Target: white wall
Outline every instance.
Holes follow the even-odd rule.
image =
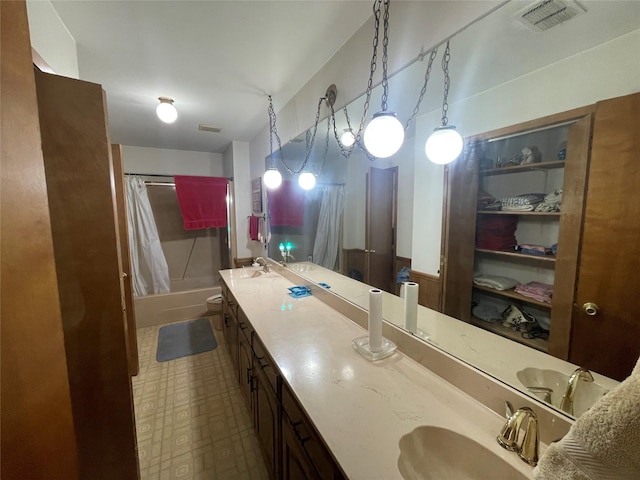
[[[278,119],[277,127],[283,144],[312,126],[316,111],[318,98],[323,95],[329,85],[336,84],[338,91],[335,108],[340,109],[364,93],[369,73],[372,50],[373,18],[367,21],[293,98],[286,105],[278,104],[278,92],[272,92]],[[501,4],[502,0],[459,0],[443,2],[392,2],[390,17],[389,72],[395,72],[419,54],[422,48],[427,51],[446,37]],[[268,103],[265,96],[265,127],[250,143],[251,169],[252,178],[261,176],[264,171],[264,159],[269,153],[269,136],[267,110]],[[379,83],[381,78],[381,64],[374,75],[374,83]]]
[[[257,242],[252,242],[249,238],[249,221],[248,217],[252,214],[251,195],[251,184],[249,150],[249,144],[246,142],[233,141],[229,148],[232,152],[234,188],[234,195],[236,222],[236,236],[237,248],[236,253],[238,258],[252,257],[255,256],[252,249]]]
[[[123,155],[124,169],[126,173],[153,174],[162,174],[170,176],[177,175],[208,176],[222,177],[227,176],[224,170],[223,155],[216,153],[176,150],[123,145]]]
[[[464,136],[468,136],[591,104],[600,100],[633,93],[640,91],[640,56],[637,49],[640,44],[640,29],[540,69],[450,105],[449,116]],[[438,125],[441,112],[437,110],[417,118],[415,147],[416,163],[414,190],[412,269],[434,275],[438,272],[442,215],[442,189],[444,169],[430,164],[424,154],[424,144],[434,125]],[[455,72],[455,76],[464,76],[466,72]]]
[[[75,78],[79,78],[76,42],[63,23],[49,0],[27,0],[26,4],[28,16],[31,44],[33,48],[51,68],[55,74]]]
[[[348,167],[344,216],[343,221],[343,248],[348,249],[365,249],[366,193],[366,177],[369,167],[385,169],[398,166],[397,220],[397,242],[396,255],[406,257],[411,257],[414,186],[413,182],[415,162],[413,147],[414,143],[412,138],[407,138],[398,153],[386,159],[377,159],[372,162],[363,154],[355,150],[348,162]]]

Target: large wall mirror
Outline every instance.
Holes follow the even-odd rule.
[[[575,417],[620,380],[622,375],[599,370],[598,356],[608,356],[609,364],[624,357],[609,344],[593,350],[585,365],[568,362],[568,350],[534,342],[510,341],[497,345],[493,339],[506,337],[472,321],[472,303],[457,299],[445,267],[460,261],[459,271],[468,271],[467,295],[477,303],[484,293],[473,291],[472,276],[485,268],[503,276],[521,276],[520,282],[538,281],[578,289],[575,281],[553,272],[559,266],[530,262],[521,268],[510,261],[474,253],[478,190],[489,189],[495,198],[523,193],[521,184],[546,194],[559,189],[580,172],[561,163],[578,149],[575,139],[587,132],[585,158],[589,157],[589,130],[593,116],[581,107],[640,91],[640,68],[636,51],[640,37],[640,4],[635,2],[587,2],[587,12],[543,33],[528,28],[513,17],[526,4],[511,1],[451,38],[451,85],[449,118],[467,138],[479,139],[449,168],[430,164],[424,154],[424,141],[438,123],[442,98],[442,78],[439,52],[420,112],[407,130],[402,150],[388,159],[372,159],[357,147],[348,160],[341,153],[327,118],[319,123],[307,170],[317,174],[317,187],[294,198],[304,198],[303,222],[293,225],[272,225],[268,256],[281,262],[280,243],[293,245],[290,267],[314,283],[331,283],[331,291],[366,309],[368,284],[384,289],[389,295],[384,320],[403,327],[397,273],[404,267],[433,279],[437,292],[430,300],[430,307],[456,318],[441,322],[435,319],[424,328],[426,340],[521,391]],[[403,124],[411,116],[424,78],[427,57],[404,68],[390,79],[389,109],[397,112]],[[521,227],[536,243],[554,245],[559,237],[575,240],[573,265],[579,265],[581,224],[563,220],[562,212],[521,220]],[[266,167],[277,166],[293,191],[297,188],[297,177],[286,172],[282,160],[295,172],[304,163],[311,132],[304,132],[266,159]],[[522,161],[522,148],[534,146],[541,152],[543,166],[517,178],[510,175],[486,175],[502,162]],[[450,248],[449,222],[472,204],[471,253],[463,254]],[[594,382],[582,373],[576,379],[581,399],[572,411],[560,407],[570,374],[581,365],[592,369]],[[455,198],[451,197],[452,176],[472,161],[474,188],[467,191],[458,184]],[[535,316],[560,323],[572,311],[570,303],[552,313],[543,302],[530,310]],[[358,126],[364,100],[363,96],[345,106],[352,126]],[[335,110],[338,134],[348,127],[344,109]],[[619,262],[612,262],[609,276],[628,275]],[[504,138],[489,138],[480,134],[502,128]],[[629,348],[624,361],[639,355],[637,343]],[[380,87],[375,88],[370,104],[379,105]],[[572,330],[557,333],[570,346]],[[535,120],[555,115],[552,126]],[[328,248],[336,255],[317,257]],[[342,211],[339,222],[330,214]],[[525,356],[527,365],[514,366]],[[507,127],[524,124],[520,131]],[[511,299],[500,297],[507,307]],[[343,276],[329,277],[331,271]],[[609,181],[623,178],[616,174]],[[563,116],[568,110],[578,113]]]

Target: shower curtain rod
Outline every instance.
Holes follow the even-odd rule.
[[[150,177],[165,177],[163,178],[169,177],[173,177],[176,175],[172,174],[158,174],[138,173],[125,173],[123,174],[127,176],[134,175]],[[226,177],[228,181],[233,181],[233,177]],[[166,183],[164,182],[158,182],[161,183]],[[165,182],[168,183],[170,182]]]

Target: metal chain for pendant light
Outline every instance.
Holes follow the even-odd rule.
[[[330,123],[328,118],[327,120],[327,128],[325,140],[325,147],[323,155],[323,160],[320,168],[317,174],[317,176],[319,176],[323,174],[324,169],[326,162],[328,154],[329,143],[330,131]]]
[[[367,118],[370,102],[373,86],[373,78],[377,65],[377,55],[379,39],[379,31],[381,11],[381,7],[383,0],[375,0],[373,5],[374,23],[374,36],[372,44],[373,50],[370,66],[370,73],[365,94],[365,100],[362,115],[358,129],[354,134],[355,142],[349,147],[344,146],[339,139],[335,125],[335,112],[331,104],[331,115],[337,142],[340,147],[342,155],[349,158],[356,144],[360,144],[362,134]]]
[[[441,121],[443,126],[447,126],[448,122],[447,114],[448,108],[448,95],[450,84],[449,70],[448,66],[450,58],[450,54],[449,41],[447,41],[446,47],[442,59],[442,67],[444,75],[444,90],[442,112],[442,117]]]
[[[382,84],[383,90],[381,104],[381,108],[383,112],[387,112],[388,86],[387,70],[388,54],[389,26],[389,14],[390,0],[384,0],[384,7],[385,5],[383,21],[384,21],[383,28],[383,47],[382,66],[383,70],[382,75]]]
[[[332,105],[331,107],[331,115],[330,119],[333,125],[333,129],[335,138],[338,145],[340,147],[341,153],[345,158],[349,159],[356,144],[362,150],[370,161],[374,161],[375,159],[364,147],[361,142],[356,139],[353,144],[349,147],[345,147],[341,140],[337,130],[336,122],[335,117],[335,112]],[[346,106],[343,109],[345,116],[347,124],[348,130],[353,133],[349,117]]]
[[[293,170],[287,163],[282,154],[282,147],[280,138],[277,132],[276,123],[276,116],[272,101],[271,95],[268,95],[269,101],[268,113],[270,121],[270,144],[272,159],[272,166],[273,164],[273,148],[272,139],[275,135],[280,155],[280,160],[287,172],[293,175],[297,175],[303,171],[307,165],[309,161],[317,130],[322,102],[327,99],[324,97],[320,97],[318,103],[311,141],[308,144],[306,150],[305,159],[301,166],[298,170]]]
[[[420,93],[419,98],[413,111],[412,114],[407,121],[405,125],[405,131],[408,129],[412,121],[418,113],[425,94],[430,77],[431,72],[433,63],[437,55],[437,47],[431,51],[429,59],[427,68],[424,79],[424,83],[421,89]],[[423,57],[421,53],[421,60]]]
[[[274,168],[273,145],[273,137],[276,136],[278,148],[281,153],[281,141],[278,134],[276,124],[276,115],[274,109],[271,95],[268,95],[269,102],[268,111],[269,120],[270,142],[270,150],[271,164]]]

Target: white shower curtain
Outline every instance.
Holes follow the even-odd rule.
[[[147,188],[141,176],[125,176],[130,254],[131,258],[132,280],[134,296],[142,296],[150,294],[169,293],[170,289],[170,282],[168,268],[161,245],[152,209],[148,197]]]
[[[326,187],[322,199],[316,235],[313,251],[313,259],[314,263],[333,270],[335,267],[339,251],[340,223],[344,205],[345,189],[343,185]]]

